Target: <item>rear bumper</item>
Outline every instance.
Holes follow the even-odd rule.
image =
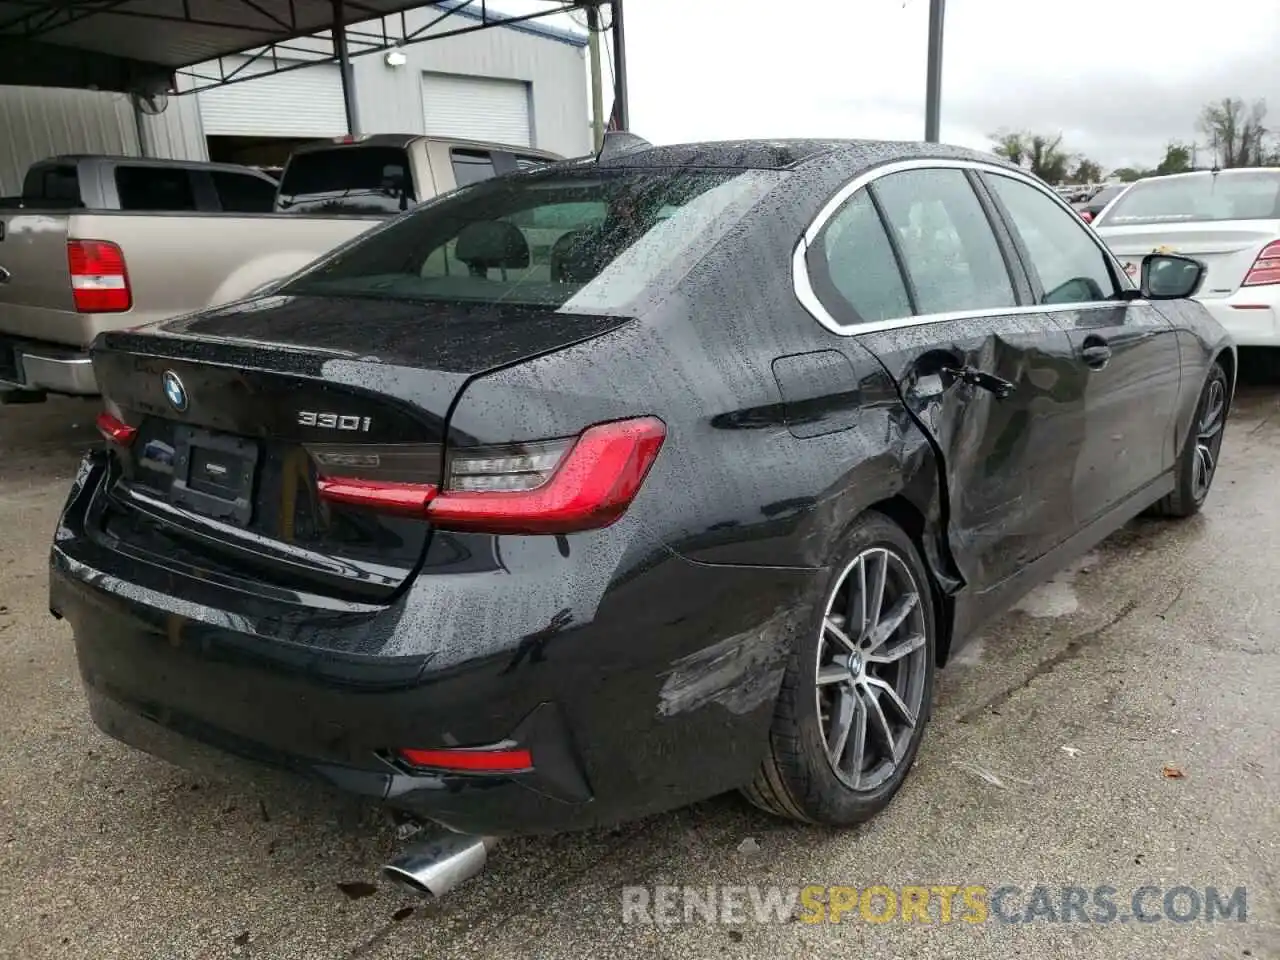
[[[1245,287],[1226,299],[1204,299],[1199,301],[1227,331],[1238,346],[1280,346],[1280,285]]]
[[[0,337],[0,390],[15,389],[74,395],[92,396],[99,393],[88,351],[55,344],[14,338]]]
[[[606,593],[593,595],[602,553],[571,548],[559,566],[528,542],[506,546],[499,571],[473,567],[463,574],[422,576],[390,606],[320,610],[285,607],[125,558],[84,533],[85,516],[103,472],[100,456],[84,462],[55,537],[51,559],[50,608],[70,623],[93,719],[108,735],[179,765],[235,779],[305,779],[396,807],[459,831],[490,835],[554,832],[615,823],[710,796],[749,781],[760,761],[792,629],[780,611],[803,610],[813,572],[703,566],[660,551],[623,578],[605,576]],[[507,741],[531,750],[530,773],[491,775],[428,774],[399,765],[390,749],[489,745]]]

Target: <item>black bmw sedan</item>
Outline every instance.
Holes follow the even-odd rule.
[[[456,831],[486,837],[610,824],[738,788],[764,809],[806,822],[851,825],[883,809],[908,775],[927,723],[935,674],[980,624],[1143,510],[1182,518],[1200,509],[1213,481],[1236,374],[1235,348],[1192,295],[1203,267],[1181,257],[1149,255],[1135,287],[1093,232],[1041,181],[983,154],[925,144],[789,141],[653,147],[631,139],[592,158],[476,184],[425,205],[345,245],[266,295],[156,325],[102,335],[93,352],[106,444],[84,457],[51,547],[51,610],[71,623],[93,720],[111,736],[183,765],[283,771],[375,799]]]

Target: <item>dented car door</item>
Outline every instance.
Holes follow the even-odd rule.
[[[902,400],[932,440],[944,466],[951,552],[968,586],[983,593],[1049,551],[1074,531],[1069,506],[1075,463],[1084,428],[1082,382],[1068,336],[1048,312],[1029,307],[1029,285],[993,207],[963,165],[933,167],[914,162],[909,168],[885,173],[852,194],[811,240],[806,257],[820,318],[838,332],[853,335],[881,361],[898,386]]]
[[[1175,327],[1149,302],[1122,298],[1121,289],[1129,285],[1095,233],[1054,199],[1025,181],[985,171],[981,178],[1004,217],[1027,271],[1035,303],[1047,309],[1068,334],[1082,378],[1088,428],[1077,462],[1071,505],[1081,527],[1137,494],[1172,468],[1176,455],[1173,419],[1180,387],[1180,351]]]

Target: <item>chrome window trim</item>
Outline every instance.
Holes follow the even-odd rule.
[[[999,316],[1013,316],[1116,308],[1123,305],[1144,305],[1148,302],[1140,299],[1128,301],[1107,300],[1062,304],[1013,305],[1007,307],[925,314],[845,325],[840,324],[823,305],[813,288],[806,259],[810,247],[835,213],[857,192],[880,178],[908,170],[929,169],[972,170],[1020,181],[1040,191],[1071,216],[1077,216],[1072,208],[1056,194],[1031,175],[998,164],[972,160],[916,158],[891,162],[860,174],[842,186],[823,207],[798,240],[792,258],[793,289],[798,300],[808,313],[829,331],[841,336],[857,335],[957,320]],[[1082,224],[1082,228],[1111,265],[1113,274],[1122,288],[1132,289],[1133,285],[1115,257],[1098,236]]]

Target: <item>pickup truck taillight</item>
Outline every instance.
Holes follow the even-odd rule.
[[[131,293],[123,253],[117,245],[108,241],[90,240],[67,240],[67,253],[75,306],[80,313],[124,312],[131,308]]]

